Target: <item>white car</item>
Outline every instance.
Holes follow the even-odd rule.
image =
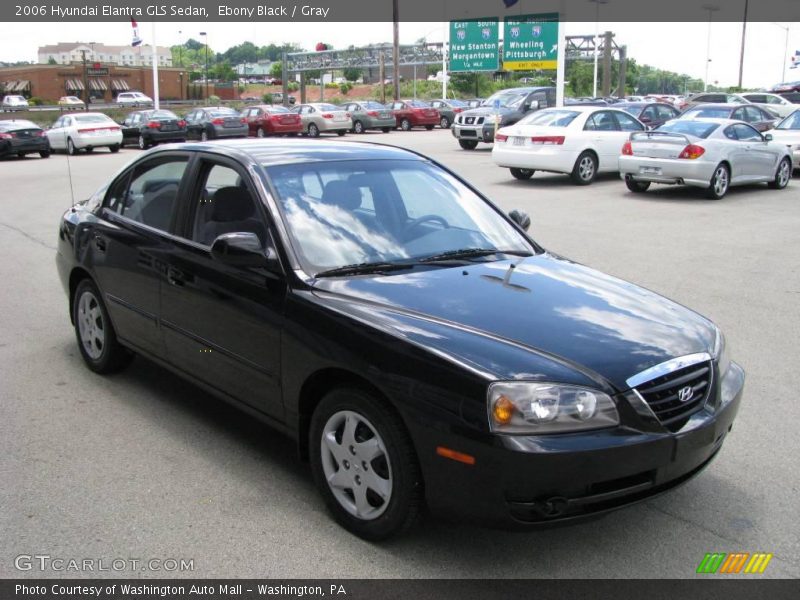
[[[786,117],[797,109],[797,105],[791,102],[785,98],[777,94],[758,92],[753,92],[749,93],[743,93],[740,95],[750,102],[758,106],[774,113],[781,117]]]
[[[65,150],[72,156],[82,149],[89,153],[98,147],[108,147],[112,153],[118,152],[122,144],[123,134],[120,126],[105,114],[101,113],[88,112],[79,114],[66,114],[60,117],[47,131],[47,137],[53,150]]]
[[[783,144],[787,146],[792,156],[794,169],[800,168],[800,109],[793,112],[779,123],[774,130],[770,131],[774,141]]]
[[[653,131],[632,134],[623,147],[619,162],[619,171],[630,191],[643,194],[653,183],[687,185],[703,188],[710,199],[720,199],[726,194],[730,186],[759,183],[768,183],[771,188],[782,189],[788,185],[792,174],[792,160],[788,147],[784,144],[773,141],[770,134],[763,134],[747,123],[735,120],[706,118],[693,120],[679,119],[670,121]]]
[[[124,92],[117,94],[116,103],[123,106],[146,106],[153,105],[154,103],[153,99],[146,95],[140,92]]]
[[[529,179],[537,170],[569,174],[577,185],[589,185],[599,172],[616,172],[621,148],[632,132],[645,131],[645,125],[624,111],[607,107],[571,105],[567,107],[543,109],[529,115],[513,125],[499,129],[495,138],[491,157],[498,166],[510,168],[512,176],[518,179]]]
[[[59,99],[58,104],[61,110],[80,109],[85,107],[85,103],[79,98],[75,96],[63,96]]]
[[[4,111],[11,111],[26,110],[29,105],[27,100],[22,95],[4,95],[0,108]]]

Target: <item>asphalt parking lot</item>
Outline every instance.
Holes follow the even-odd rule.
[[[437,130],[347,137],[402,145],[428,154],[466,178],[505,209],[520,208],[531,214],[531,235],[552,251],[655,290],[712,318],[727,335],[732,358],[744,366],[748,377],[739,417],[718,458],[705,472],[676,491],[587,524],[525,533],[502,532],[428,519],[404,538],[374,546],[347,533],[328,518],[307,466],[297,460],[293,443],[145,360],[137,359],[126,372],[100,378],[82,366],[54,262],[58,217],[71,205],[69,164],[76,200],[87,196],[140,151],[53,157],[0,161],[0,280],[3,284],[0,318],[0,476],[0,577],[74,576],[78,573],[15,569],[14,556],[39,553],[64,558],[194,559],[194,571],[182,573],[113,571],[94,573],[99,576],[292,577],[477,577],[691,577],[706,552],[771,552],[775,558],[761,577],[800,576],[800,531],[797,510],[800,489],[797,345],[800,329],[800,179],[781,192],[758,186],[732,189],[723,201],[706,201],[699,192],[678,188],[657,188],[645,195],[631,195],[617,177],[603,176],[591,187],[574,187],[565,176],[536,174],[530,181],[518,181],[492,163],[488,145],[471,152],[461,150],[448,132]]]

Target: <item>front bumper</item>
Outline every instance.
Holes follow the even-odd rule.
[[[675,434],[658,428],[638,430],[631,426],[573,434],[541,436],[471,436],[411,424],[412,436],[416,442],[424,477],[428,507],[438,516],[515,529],[578,521],[645,500],[680,485],[701,471],[716,456],[732,426],[740,404],[745,374],[738,365],[733,363],[720,388],[728,400],[714,411],[704,409],[697,413]],[[468,465],[439,456],[436,450],[440,445],[474,457],[474,464]]]
[[[493,143],[494,139],[495,129],[494,123],[490,124],[484,124],[472,125],[453,123],[450,129],[453,136],[458,139],[472,140],[487,143]],[[498,129],[502,126],[498,125]]]
[[[622,180],[629,176],[636,181],[669,184],[681,184],[704,188],[709,187],[711,178],[718,163],[698,160],[678,159],[666,159],[623,155],[619,157],[619,169]]]

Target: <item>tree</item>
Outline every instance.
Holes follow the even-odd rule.
[[[363,74],[363,70],[356,68],[347,68],[343,70],[343,77],[348,81],[357,81]]]
[[[273,78],[281,79],[283,75],[283,66],[281,61],[277,61],[271,65],[270,74]]]
[[[48,65],[56,65],[57,63],[57,62],[54,57],[50,56],[48,60]]]

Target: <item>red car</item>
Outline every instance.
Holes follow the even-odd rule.
[[[263,105],[258,105],[243,109],[241,115],[248,124],[248,136],[264,137],[270,135],[293,135],[302,132],[303,128],[300,115],[292,112],[283,106]]]
[[[396,127],[404,131],[408,131],[413,127],[422,126],[431,131],[440,121],[440,113],[428,103],[420,100],[405,100],[393,102],[390,107],[394,112],[396,120]]]

